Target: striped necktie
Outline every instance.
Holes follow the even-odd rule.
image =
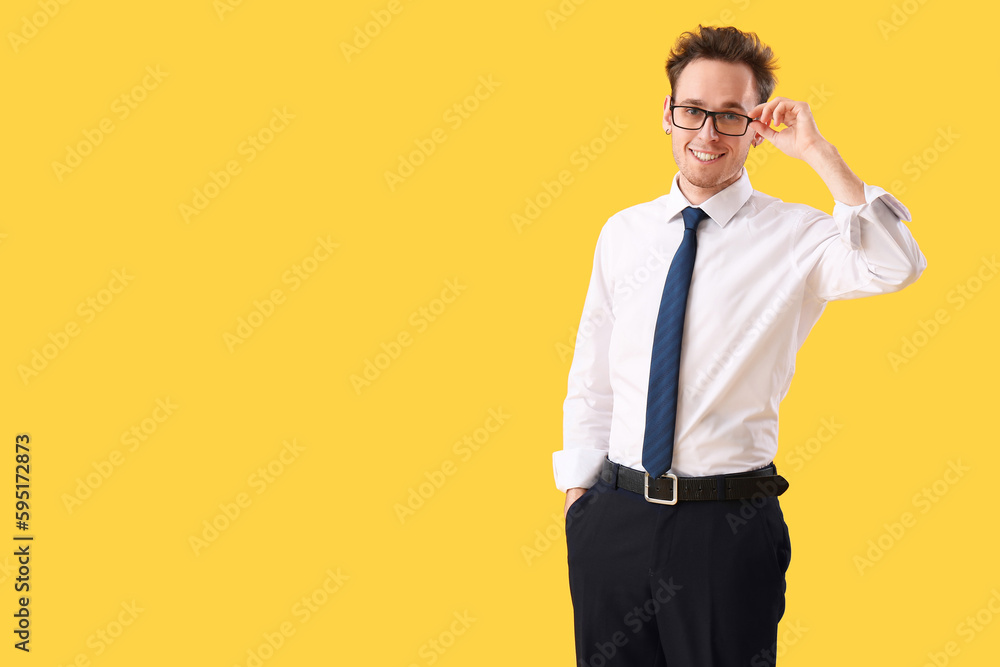
[[[685,228],[683,238],[672,260],[665,282],[655,327],[651,358],[642,460],[643,467],[651,477],[659,477],[671,468],[673,452],[678,394],[681,342],[685,313],[697,248],[697,227],[708,215],[699,208],[687,207],[682,212]]]

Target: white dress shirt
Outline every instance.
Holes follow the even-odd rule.
[[[912,219],[906,207],[881,188],[864,185],[865,204],[850,206],[836,201],[832,216],[805,205],[786,202],[753,190],[745,170],[740,179],[699,206],[711,217],[701,223],[682,341],[675,440],[671,472],[681,476],[702,476],[743,471],[765,466],[774,459],[778,444],[778,405],[790,386],[797,352],[829,301],[895,292],[916,280],[927,262],[903,221]],[[653,333],[667,271],[684,232],[681,210],[690,205],[680,190],[676,175],[670,193],[619,212],[606,221],[597,241],[592,274],[577,336],[564,407],[564,448],[553,455],[556,488],[589,487],[597,480],[604,458],[642,471],[642,453]]]

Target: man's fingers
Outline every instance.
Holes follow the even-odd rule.
[[[784,103],[788,101],[787,98],[779,97],[775,97],[769,101],[756,106],[750,115],[753,117],[758,117],[760,121],[767,125],[771,125],[774,120],[779,110]],[[776,125],[781,123],[775,123]]]
[[[777,131],[760,121],[753,121],[750,125],[751,130],[759,134],[769,141],[777,134]]]
[[[755,108],[751,115],[767,126],[779,127],[783,124],[790,126],[790,122],[796,121],[798,110],[796,101],[780,97],[773,99],[766,103]]]
[[[758,105],[751,111],[750,116],[756,118],[751,124],[751,129],[772,143],[781,131],[775,128],[783,126],[790,129],[797,124],[808,126],[810,118],[808,104],[781,97],[777,97],[765,103]],[[798,133],[793,131],[793,135]]]
[[[783,124],[789,125],[785,119],[794,120],[794,110],[793,103],[789,100],[784,100],[778,104],[774,111],[772,118],[774,127],[777,127]]]

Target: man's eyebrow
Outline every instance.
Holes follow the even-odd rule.
[[[704,108],[706,103],[703,100],[694,98],[686,98],[680,102],[680,105],[685,105],[696,106]],[[724,103],[720,108],[729,110],[736,109],[740,111],[744,111],[742,104],[736,101],[729,101]]]

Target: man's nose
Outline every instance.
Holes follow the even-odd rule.
[[[714,119],[711,115],[705,118],[705,123],[699,131],[699,137],[706,141],[713,141],[718,140],[719,136],[716,130]]]

